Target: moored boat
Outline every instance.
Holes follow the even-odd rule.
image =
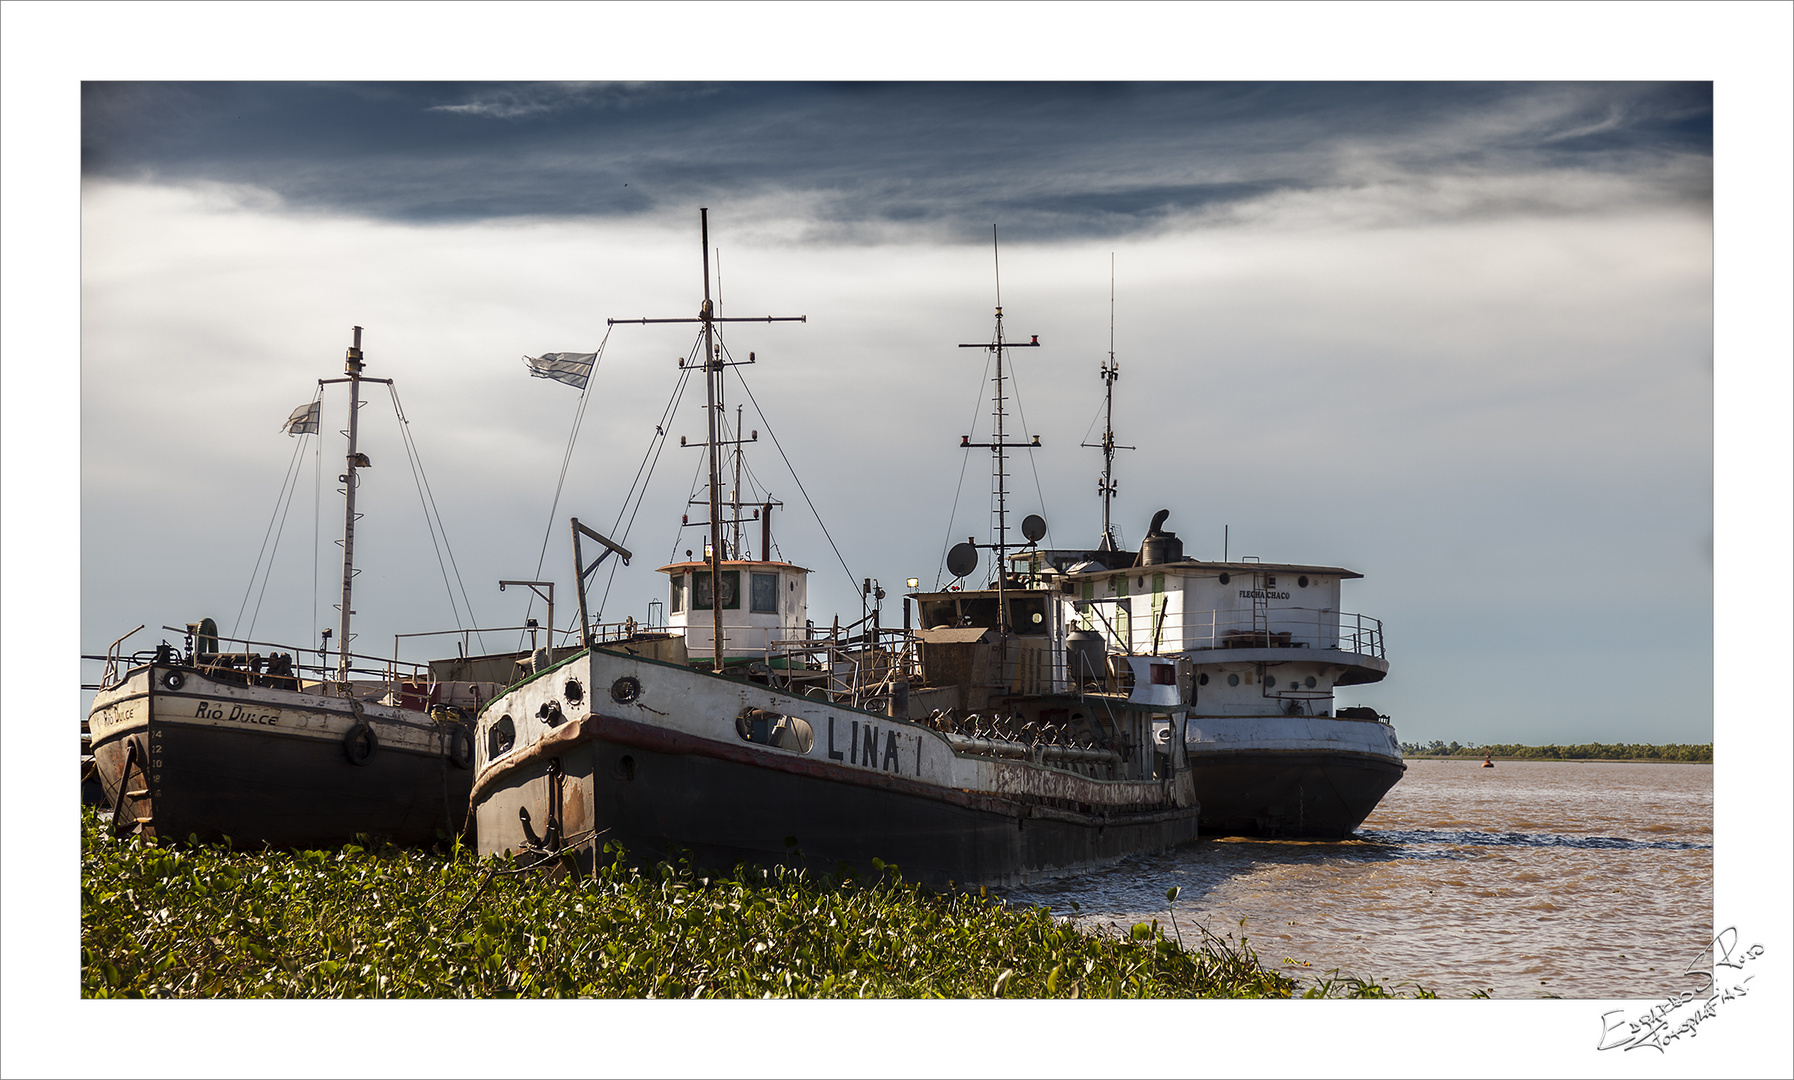
[[[1154,716],[1155,737],[1165,749],[1177,740],[1193,775],[1203,834],[1341,839],[1352,834],[1406,770],[1389,718],[1364,705],[1338,706],[1339,689],[1381,681],[1389,672],[1381,620],[1342,611],[1341,583],[1362,576],[1346,568],[1246,560],[1210,562],[1184,558],[1183,541],[1163,528],[1170,511],[1156,514],[1137,549],[1118,544],[1110,504],[1119,489],[1112,469],[1117,445],[1113,424],[1113,389],[1120,371],[1112,348],[1100,371],[1105,388],[1103,440],[1104,469],[1096,487],[1102,502],[1101,540],[1091,549],[1040,549],[1031,545],[1044,534],[1044,522],[1023,523],[1031,546],[1014,554],[997,552],[1006,569],[982,589],[911,593],[921,618],[922,681],[910,689],[912,707],[998,711],[1023,724],[1042,725],[1141,699],[1141,687],[1179,685],[1181,693],[1164,697],[1182,708]],[[992,446],[999,492],[1005,446],[999,434]],[[970,571],[969,561],[953,568],[956,579]]]
[[[346,497],[340,636],[334,662],[326,651],[306,649],[221,637],[211,620],[165,629],[183,640],[178,648],[165,639],[153,651],[124,655],[122,637],[109,648],[86,726],[103,803],[113,811],[113,830],[173,839],[230,837],[237,845],[295,847],[335,845],[362,833],[416,845],[459,833],[466,821],[474,755],[469,717],[502,683],[437,680],[428,668],[350,653],[357,470],[369,464],[357,448],[359,395],[364,379],[360,327],[356,327],[344,378],[319,380],[319,385],[347,383],[350,394],[346,471],[341,477]],[[317,434],[320,401],[297,409],[285,428],[293,434]]]
[[[771,558],[745,559],[723,536],[725,502],[718,483],[717,379],[723,366],[714,338],[717,329],[706,262],[704,301],[697,319],[652,321],[698,323],[709,410],[710,540],[703,560],[668,564],[672,636],[635,634],[608,642],[585,623],[583,534],[628,561],[627,549],[575,523],[575,575],[581,585],[582,651],[508,689],[479,713],[472,798],[480,853],[565,855],[588,867],[610,840],[642,858],[688,853],[707,865],[804,862],[820,867],[896,865],[905,876],[932,885],[1012,885],[1180,843],[1196,836],[1198,809],[1182,752],[1159,753],[1151,737],[1154,716],[1180,717],[1177,687],[1110,697],[1104,709],[1025,728],[1010,717],[917,705],[908,688],[925,680],[917,633],[878,625],[875,615],[818,634],[807,617],[806,569]],[[999,624],[995,677],[1017,669],[1003,658],[1014,633]],[[1005,353],[1000,311],[993,351]]]

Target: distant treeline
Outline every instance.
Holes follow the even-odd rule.
[[[1656,760],[1670,762],[1713,762],[1713,744],[1590,744],[1533,746],[1514,744],[1463,745],[1435,740],[1427,744],[1401,743],[1404,756],[1474,757],[1494,757],[1514,759],[1575,760]]]

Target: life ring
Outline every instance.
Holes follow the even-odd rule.
[[[346,758],[352,764],[360,766],[367,765],[378,748],[378,738],[369,724],[362,722],[351,727],[344,737],[342,744]]]
[[[448,755],[450,760],[456,767],[464,769],[470,768],[474,757],[474,743],[473,738],[466,728],[456,725],[449,730],[448,741]]]
[[[167,691],[179,691],[184,685],[185,678],[182,672],[171,670],[162,677],[161,684]]]

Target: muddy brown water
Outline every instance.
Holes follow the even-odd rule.
[[[1680,992],[1692,984],[1684,971],[1711,939],[1713,900],[1713,770],[1709,764],[1505,761],[1487,769],[1475,760],[1416,760],[1351,841],[1327,842],[1215,839],[1004,894],[1013,902],[1044,904],[1087,927],[1125,927],[1154,917],[1170,930],[1165,890],[1182,887],[1173,910],[1185,943],[1197,941],[1199,925],[1218,935],[1245,935],[1263,964],[1307,982],[1336,970],[1385,985],[1418,984],[1449,998],[1487,990],[1494,998],[1641,998]]]

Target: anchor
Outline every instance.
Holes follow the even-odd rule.
[[[542,836],[538,837],[532,827],[531,816],[527,807],[521,805],[518,811],[521,824],[530,847],[548,853],[558,852],[561,845],[562,791],[561,783],[562,769],[559,757],[550,760],[547,767],[547,777],[549,782],[548,807]]]

